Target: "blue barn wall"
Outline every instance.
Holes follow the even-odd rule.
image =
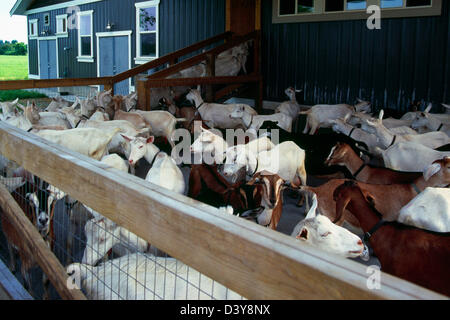
[[[194,43],[216,35],[225,31],[225,0],[161,0],[159,6],[159,57]],[[78,49],[78,35],[77,30],[68,30],[68,37],[62,37],[58,38],[59,53],[58,51],[60,78],[72,78],[97,77],[97,43],[95,33],[100,32],[107,32],[106,27],[108,21],[114,23],[113,31],[121,31],[132,30],[131,48],[132,56],[132,67],[136,66],[134,62],[136,55],[136,12],[135,3],[146,1],[106,0],[79,6],[82,11],[94,10],[93,16],[94,26],[94,63],[81,63],[77,61]],[[28,19],[38,19],[38,35],[43,31],[43,19],[46,12],[50,14],[49,37],[56,33],[56,15],[66,14],[67,8],[45,12],[28,15]],[[30,51],[29,65],[31,74],[37,74],[38,65],[36,44],[30,44]],[[51,5],[62,1],[50,1]],[[37,40],[29,40],[30,43],[37,42]],[[70,49],[65,51],[65,47]]]
[[[390,107],[405,112],[411,100],[433,101],[435,111],[441,111],[440,102],[450,102],[450,96],[448,92],[450,80],[450,46],[449,1],[443,1],[442,16],[410,18],[382,19],[381,30],[370,30],[366,28],[366,20],[304,23],[294,23],[272,24],[272,0],[265,0],[262,6],[262,50],[263,62],[262,66],[265,85],[265,99],[282,101],[287,99],[284,95],[285,88],[292,86],[303,89],[305,104],[331,103],[354,103],[356,97],[370,100],[377,109]]]

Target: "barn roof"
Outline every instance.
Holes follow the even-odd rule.
[[[87,3],[91,2],[102,1],[100,0],[70,0],[72,1],[66,0],[16,0],[16,3],[10,11],[10,15],[27,15],[28,11],[45,7],[49,7],[49,10],[57,8],[59,4],[65,4],[64,6],[78,5]]]

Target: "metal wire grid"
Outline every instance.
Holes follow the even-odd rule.
[[[187,299],[191,300],[216,299],[224,300],[231,299],[235,300],[244,298],[220,284],[154,247],[149,245],[143,240],[89,208],[66,195],[63,199],[57,200],[54,205],[53,226],[54,234],[53,251],[63,266],[67,268],[69,278],[82,289],[88,299],[111,300],[159,300],[168,299],[180,300]],[[5,240],[0,241],[0,255],[8,266],[9,257]],[[48,197],[55,194],[43,189],[40,182],[41,201],[47,202],[41,197]],[[42,287],[42,283],[36,280],[41,278],[33,273],[32,287]],[[2,166],[0,172],[3,177],[11,177],[12,171]],[[42,288],[32,288],[36,299],[42,299]],[[60,299],[56,292],[52,288],[50,299]],[[23,282],[19,272],[16,276]],[[17,191],[12,191],[13,194],[18,195]]]

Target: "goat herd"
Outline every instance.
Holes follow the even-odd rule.
[[[54,99],[45,111],[40,111],[33,103],[23,107],[16,101],[2,104],[2,121],[97,160],[126,173],[135,174],[156,185],[218,207],[225,214],[234,214],[275,230],[283,212],[283,190],[289,187],[291,195],[299,195],[298,207],[306,203],[307,213],[305,219],[292,226],[292,234],[298,241],[347,258],[368,257],[368,246],[380,262],[383,271],[450,296],[450,189],[450,154],[448,150],[450,127],[450,113],[430,114],[430,107],[423,111],[412,111],[400,117],[383,119],[383,110],[376,119],[371,113],[371,103],[360,100],[355,104],[300,106],[296,100],[296,90],[289,88],[285,91],[290,99],[280,104],[272,115],[259,115],[252,107],[242,104],[221,104],[204,102],[199,90],[192,89],[176,101],[160,96],[159,110],[149,111],[136,110],[137,95],[113,96],[110,91],[99,92],[95,98],[77,101],[72,105],[60,98]],[[101,273],[114,272],[111,260],[104,262],[102,268],[95,267],[114,245],[125,239],[133,238],[134,250],[150,254],[150,245],[87,207],[83,207],[91,214],[85,225],[87,243],[82,262],[70,265],[72,270],[80,265],[89,266],[83,274],[84,288],[90,297],[96,299],[119,298],[128,277],[115,277],[108,285],[115,288],[111,292],[86,281]],[[53,248],[52,218],[55,202],[67,197],[62,191],[42,182],[37,189],[35,178],[22,168],[12,165],[6,158],[1,158],[1,168],[8,174],[0,181],[7,185],[31,220]],[[203,160],[208,154],[214,161],[189,164],[188,187],[181,169],[170,150],[175,149],[174,131],[183,126],[197,137],[189,142],[191,155],[200,155]],[[2,227],[10,248],[18,250],[22,260],[22,273],[28,282],[26,274],[34,263],[19,238],[2,214]],[[126,269],[147,283],[156,283],[161,271],[149,270],[136,258],[126,260]],[[165,279],[166,288],[154,286],[165,298],[181,298],[183,282],[173,283],[170,277]],[[247,139],[239,144],[223,139],[221,129],[246,129]],[[302,115],[307,117],[304,133],[293,133],[292,129]],[[364,232],[364,240],[343,227],[344,223]],[[147,297],[143,288],[126,297],[141,299]],[[173,258],[154,257],[165,260],[158,265],[172,266]],[[225,290],[217,284],[217,298],[223,298]],[[317,186],[311,186],[311,179],[327,179]],[[49,196],[44,198],[38,194],[43,188]],[[145,168],[145,177],[137,172]],[[177,272],[184,271],[178,263]]]

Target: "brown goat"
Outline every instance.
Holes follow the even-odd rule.
[[[450,233],[436,233],[404,225],[396,222],[392,222],[379,224],[382,218],[378,211],[374,209],[373,203],[374,199],[370,194],[364,194],[358,183],[351,182],[340,186],[334,191],[333,197],[336,202],[337,219],[339,220],[345,209],[349,210],[356,217],[367,236],[370,244],[381,265],[382,270],[386,272],[440,293],[450,296],[450,278],[448,274],[450,267]],[[376,226],[380,226],[377,230]]]
[[[345,166],[357,181],[373,184],[388,184],[411,183],[423,174],[419,172],[402,172],[384,168],[379,168],[368,165],[362,160],[348,144],[339,142],[330,150],[332,151],[324,163],[328,166],[336,165]]]
[[[133,124],[136,128],[136,129],[151,128],[150,124],[148,123],[142,115],[132,112],[126,112],[121,109],[124,98],[121,96],[115,96],[113,97],[114,109],[115,111],[113,120],[124,120],[128,121]]]
[[[426,179],[422,176],[416,179],[411,183],[385,185],[369,184],[360,182],[359,185],[363,192],[372,194],[374,198],[374,202],[377,209],[383,216],[386,221],[395,221],[402,207],[409,203],[418,193],[424,190],[428,187],[443,187],[450,184],[450,158],[443,158],[445,159],[434,161],[433,166],[438,165],[439,170]],[[313,192],[317,195],[319,205],[318,206],[321,213],[325,215],[331,220],[335,220],[336,215],[335,208],[335,202],[332,197],[333,191],[347,180],[342,179],[334,179],[318,187],[300,186],[301,190]],[[336,224],[341,225],[346,221],[355,227],[359,227],[359,222],[349,211],[345,211],[344,214]]]
[[[192,198],[206,203],[216,207],[231,205],[235,213],[250,209],[259,205],[258,199],[254,200],[252,191],[244,185],[245,181],[239,181],[233,185],[220,175],[216,165],[212,166],[204,164],[200,164],[198,165],[192,165],[189,178],[189,187],[188,196]]]
[[[262,188],[258,190],[261,198],[261,205],[264,209],[258,217],[257,220],[258,224],[269,227],[275,231],[281,218],[283,207],[283,198],[284,180],[276,174],[265,171],[261,171],[253,176],[251,180],[246,184],[251,185],[258,184],[262,186]]]

